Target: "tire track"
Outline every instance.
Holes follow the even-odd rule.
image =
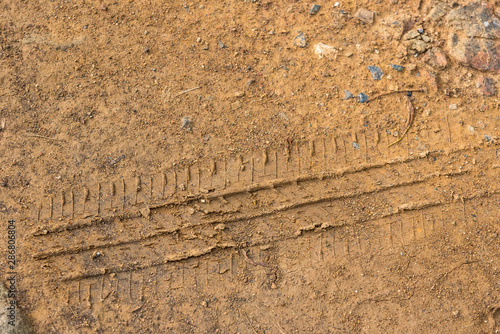
[[[395,256],[401,252],[407,252],[407,247],[441,235],[452,245],[454,235],[461,234],[477,220],[486,221],[499,214],[500,193],[492,194],[484,193],[464,200],[468,206],[477,208],[473,211],[474,221],[465,218],[459,222],[453,219],[454,213],[461,210],[462,202],[443,203],[401,212],[397,214],[368,222],[358,229],[359,225],[346,225],[307,231],[301,238],[291,237],[274,242],[269,246],[256,243],[246,245],[255,261],[267,263],[270,267],[253,267],[230,245],[221,245],[206,249],[198,253],[196,257],[172,259],[172,262],[152,262],[147,265],[125,268],[116,271],[66,277],[63,284],[68,291],[68,302],[81,305],[85,303],[91,309],[109,303],[119,302],[141,305],[147,294],[153,299],[161,299],[163,294],[170,297],[174,294],[187,295],[189,290],[194,289],[191,293],[202,294],[211,290],[210,286],[214,284],[228,286],[228,291],[242,283],[239,278],[242,272],[251,270],[262,279],[270,272],[279,268],[285,277],[294,275],[297,271],[303,272],[307,268],[321,270],[333,266],[338,268],[360,257],[377,255],[382,256]],[[118,287],[108,282],[125,283],[118,292]],[[269,253],[279,253],[275,258],[268,257]],[[75,286],[77,293],[87,295],[75,297]],[[290,249],[296,251],[290,255]],[[108,300],[113,295],[113,300]]]
[[[401,155],[401,147],[386,148],[387,154],[381,153],[383,138],[378,131],[374,137],[362,132],[333,137],[325,137],[287,147],[283,152],[268,149],[192,165],[160,174],[107,183],[101,182],[94,187],[95,191],[84,187],[80,196],[73,190],[49,198],[48,203],[37,207],[37,218],[46,223],[32,234],[35,245],[34,260],[51,260],[64,274],[65,279],[75,279],[138,267],[139,260],[157,258],[157,262],[148,262],[147,267],[209,254],[220,249],[237,248],[247,245],[264,245],[298,236],[321,227],[326,228],[355,224],[357,219],[347,219],[324,223],[325,217],[343,216],[342,205],[363,198],[370,202],[378,194],[387,197],[392,192],[397,191],[411,197],[410,188],[416,195],[419,187],[430,188],[444,178],[461,177],[469,183],[486,173],[492,177],[497,176],[489,170],[478,172],[474,170],[474,163],[488,164],[492,158],[499,160],[496,146],[415,152],[406,146],[406,156]],[[287,232],[279,237],[265,236],[261,239],[244,240],[237,235],[224,239],[226,227],[244,233],[245,228],[281,218],[287,221],[281,227]],[[441,205],[450,201],[444,194],[437,194],[434,198],[416,201],[392,201],[391,205],[398,208],[392,214],[378,208],[372,217],[364,217],[357,222],[369,221],[377,217],[387,217],[405,210],[418,210]],[[92,251],[111,250],[119,254],[97,266]],[[478,192],[469,195],[467,188],[453,194],[461,198],[474,198]],[[79,270],[88,266],[97,268],[84,273]],[[160,246],[166,242],[171,242],[171,249]],[[350,151],[346,142],[356,143]],[[388,159],[391,153],[398,154],[395,158]],[[70,258],[70,268],[63,264]],[[184,248],[177,246],[181,243],[186,244]],[[358,213],[351,209],[352,216]]]
[[[218,203],[207,203],[212,199],[222,197],[226,203],[230,196],[217,196],[198,203],[196,207],[198,214],[191,213],[188,218],[181,222],[174,228],[146,232],[138,238],[131,238],[119,241],[73,247],[66,244],[53,245],[57,250],[44,251],[35,254],[34,259],[41,259],[66,254],[73,254],[82,251],[102,247],[109,247],[143,241],[167,234],[179,233],[183,228],[200,225],[213,225],[222,223],[226,224],[268,216],[296,208],[318,204],[323,202],[351,198],[366,194],[372,194],[424,182],[436,178],[464,174],[468,169],[463,169],[456,171],[452,167],[439,172],[424,174],[426,170],[432,170],[435,165],[443,164],[441,160],[452,160],[465,166],[466,160],[459,161],[463,155],[463,151],[450,155],[440,155],[438,159],[435,155],[431,160],[424,155],[413,160],[410,165],[407,160],[403,163],[380,165],[368,168],[361,168],[358,172],[340,173],[335,177],[308,177],[299,182],[277,182],[271,186],[256,187],[254,191],[242,192],[233,192],[231,196],[245,194],[242,201],[248,203],[256,203],[259,196],[263,199],[275,198],[271,204],[257,206],[251,205],[237,210],[222,208],[224,204]],[[183,208],[176,206],[168,208],[162,205],[157,207],[150,211],[147,218],[151,220],[160,219],[155,217],[165,215],[165,211],[170,210],[172,217],[177,211],[195,210],[191,207]],[[37,235],[43,239],[43,246],[47,248],[51,246],[49,239],[57,237],[50,234],[46,236]],[[61,236],[63,240],[80,240],[79,236],[75,232],[65,236]],[[107,221],[103,220],[91,220],[86,227],[96,224],[101,225]],[[403,173],[411,166],[418,178]],[[393,175],[388,184],[383,184],[381,180],[388,175]],[[320,196],[315,196],[310,193],[320,188],[324,188]],[[140,220],[139,215],[126,217],[130,220]],[[284,201],[276,200],[276,191],[280,197],[284,197]],[[115,230],[113,234],[119,235],[121,231]],[[59,234],[66,230],[59,228]],[[269,194],[270,190],[274,190],[273,194]],[[130,227],[129,230],[138,230]],[[304,197],[305,193],[310,195]]]

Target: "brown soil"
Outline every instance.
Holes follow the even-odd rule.
[[[14,218],[17,228],[17,303],[38,333],[500,333],[499,241],[500,193],[500,120],[496,70],[480,72],[482,58],[475,57],[473,67],[450,56],[448,38],[455,28],[427,14],[459,7],[468,2],[382,1],[377,4],[358,1],[322,2],[318,14],[308,14],[313,4],[294,1],[167,2],[135,0],[128,2],[73,1],[9,2],[0,3],[0,218],[4,227]],[[407,39],[405,33],[423,27],[430,53],[413,55],[417,39]],[[360,91],[371,97],[390,91],[397,91],[360,104],[356,99]],[[321,58],[315,52],[317,43],[335,47]],[[385,75],[374,81],[369,66],[379,66]],[[0,260],[2,278],[10,271],[6,254]],[[6,227],[0,234],[0,250],[8,250]],[[401,73],[390,68],[389,63],[406,67]],[[345,101],[344,89],[356,96]],[[414,90],[408,103],[407,90]]]

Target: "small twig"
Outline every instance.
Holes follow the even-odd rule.
[[[257,266],[259,265],[265,267],[269,267],[269,265],[251,260],[247,255],[246,251],[243,249],[241,249],[241,253],[242,253],[247,263],[254,265],[252,266]]]
[[[409,114],[408,119],[406,124],[406,128],[401,137],[394,142],[387,146],[390,147],[396,144],[402,140],[407,133],[413,122],[414,116],[414,108],[409,97],[406,94],[405,97],[407,101],[407,102]]]
[[[201,86],[197,86],[199,87],[196,87],[182,91],[178,93],[177,93],[176,97],[178,97],[179,96],[187,93],[201,88]]]
[[[53,138],[40,135],[35,134],[27,133],[28,136],[33,137],[45,139],[55,141],[64,142],[64,140],[60,139]]]
[[[384,92],[374,96],[368,99],[365,103],[368,103],[383,96],[388,95],[393,93],[410,92],[425,92],[425,89],[404,89],[402,90],[396,90]]]
[[[131,313],[134,313],[140,310],[144,305],[145,304],[141,304],[140,306],[131,311]]]

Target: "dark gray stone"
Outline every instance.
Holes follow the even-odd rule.
[[[312,15],[314,15],[318,13],[321,7],[322,6],[318,5],[314,4],[311,9],[309,14]]]
[[[358,98],[360,103],[365,103],[369,98],[369,96],[363,93],[359,93]]]
[[[367,67],[371,73],[373,79],[376,80],[380,80],[383,76],[384,74],[380,68],[376,66],[369,66]]]
[[[404,69],[404,67],[400,65],[390,64],[390,67],[394,70],[399,71],[397,72],[402,72]]]

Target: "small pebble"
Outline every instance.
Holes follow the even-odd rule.
[[[412,95],[412,91],[407,91],[406,93],[408,97],[411,97]]]
[[[225,229],[226,227],[226,225],[222,223],[218,224],[214,227],[214,230],[221,230],[221,231]]]
[[[404,69],[404,67],[400,65],[390,64],[390,67],[394,70],[399,71],[397,72],[402,72]]]
[[[218,45],[220,49],[222,49],[227,48],[224,43],[219,40],[218,41]]]
[[[487,141],[487,142],[491,141],[492,137],[491,139],[491,136],[485,134],[484,137],[485,141]]]
[[[360,103],[365,103],[369,98],[369,96],[363,93],[359,93],[358,98]]]
[[[359,144],[357,142],[353,142],[352,144],[353,148],[358,149],[359,149]]]
[[[344,90],[345,98],[345,100],[347,100],[354,97],[354,96],[350,91],[346,90]]]
[[[369,66],[367,67],[371,73],[373,79],[376,80],[380,80],[383,76],[384,74],[379,67],[375,66]]]
[[[424,41],[420,40],[416,40],[411,46],[411,48],[415,50],[420,53],[421,53],[425,52],[427,48],[427,44]]]
[[[359,8],[355,14],[354,13],[354,17],[363,22],[371,25],[372,24],[374,23],[374,12],[371,11],[364,8]]]
[[[187,117],[183,117],[181,121],[181,128],[184,129],[189,130],[191,129],[192,121],[190,117],[186,116]]]
[[[144,50],[145,53],[149,53],[150,51],[151,50],[147,47],[145,47]]]
[[[417,31],[419,34],[423,34],[424,33],[424,29],[422,28],[418,28]]]
[[[456,110],[457,109],[457,105],[455,104],[450,104],[449,107],[450,110]]]
[[[409,40],[417,38],[419,35],[420,34],[416,31],[414,30],[410,30],[412,31],[409,31],[405,34],[404,38],[405,40]]]
[[[306,47],[307,44],[306,39],[303,33],[300,33],[299,35],[295,37],[294,41],[294,45],[302,48]]]
[[[309,14],[312,15],[314,15],[318,13],[321,7],[322,6],[318,5],[314,4],[311,9]]]
[[[340,2],[336,2],[334,5],[334,7],[338,7],[340,4]]]

